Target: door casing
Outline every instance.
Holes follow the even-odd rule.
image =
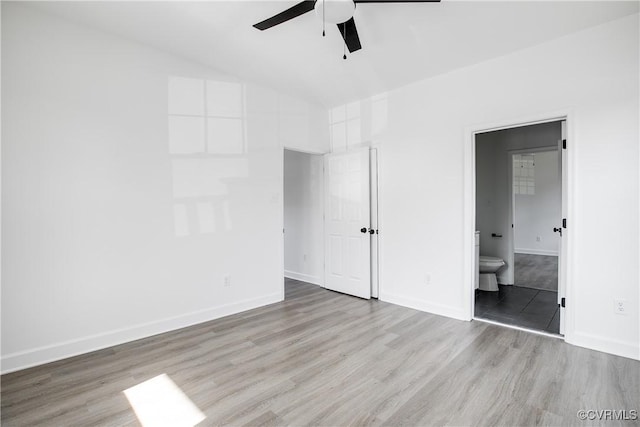
[[[381,147],[374,146],[370,148],[370,162],[369,166],[370,174],[370,188],[371,194],[370,198],[371,204],[370,208],[371,214],[371,227],[378,231],[381,223],[381,214],[378,202],[380,191],[378,184],[380,161],[378,154]],[[380,261],[382,249],[380,242],[381,240],[377,232],[373,237],[371,243],[371,295],[374,299],[379,297],[381,284],[380,277],[380,270],[381,266]],[[326,152],[314,150],[304,150],[297,147],[293,147],[283,146],[282,157],[284,161],[284,150],[293,151],[308,154],[319,155],[330,154]],[[281,263],[281,275],[283,279],[281,291],[281,299],[284,300],[285,291],[284,288],[284,234],[280,245]],[[284,232],[284,205],[282,204],[280,213],[281,217],[282,228]],[[322,281],[318,286],[325,287],[324,271]],[[324,240],[324,229],[322,233],[323,239],[323,246],[327,244]],[[322,182],[324,182],[324,174],[327,172],[323,170]],[[325,251],[323,251],[323,263],[324,261]],[[324,208],[324,193],[322,197]],[[284,163],[281,169],[284,170]]]
[[[560,155],[565,157],[566,168],[563,172],[563,188],[567,189],[562,195],[563,203],[566,207],[565,216],[569,225],[574,222],[571,221],[574,203],[572,174],[574,162],[574,150],[570,148],[575,145],[572,117],[574,113],[570,110],[563,110],[525,117],[467,126],[465,130],[464,153],[464,213],[463,218],[464,246],[463,263],[465,288],[467,291],[463,293],[463,305],[467,313],[466,320],[474,320],[475,296],[474,280],[476,267],[475,254],[476,188],[476,134],[551,122],[565,122],[564,130],[568,148]],[[574,233],[568,232],[567,237],[562,243],[566,256],[561,257],[560,261],[563,274],[559,276],[559,290],[564,288],[564,297],[568,302],[564,309],[562,321],[565,341],[572,342],[574,335],[574,319],[575,307],[572,303],[574,294],[572,249],[574,245]]]

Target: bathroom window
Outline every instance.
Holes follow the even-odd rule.
[[[529,195],[535,195],[535,154],[517,154],[513,156],[513,188],[514,194]]]

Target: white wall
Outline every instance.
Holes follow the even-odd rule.
[[[284,262],[285,276],[290,278],[324,286],[324,247],[323,232],[324,228],[323,209],[323,156],[293,151],[284,150]]]
[[[2,229],[2,368],[5,372],[173,329],[283,299],[282,211],[283,177],[282,146],[324,151],[328,135],[326,110],[141,45],[47,16],[20,5],[3,2],[2,7]],[[225,276],[230,277],[230,286],[224,286]]]
[[[361,100],[361,136],[379,147],[380,181],[381,299],[461,319],[470,319],[474,215],[473,192],[472,131],[569,113],[570,190],[573,196],[569,214],[567,238],[571,248],[566,338],[568,342],[634,358],[640,358],[638,305],[639,297],[639,178],[638,174],[639,72],[638,18],[637,14],[515,53],[407,86],[381,95],[378,107],[373,109],[373,99]],[[613,314],[613,298],[626,299],[631,307],[625,316]],[[616,233],[602,223],[615,225]]]
[[[560,225],[561,205],[557,160],[553,164],[543,162],[542,170],[537,169],[536,182],[539,186],[551,180],[555,184],[553,192],[546,191],[548,185],[543,185],[545,191],[534,196],[517,196],[520,201],[524,200],[528,204],[521,206],[519,219],[525,214],[536,221],[525,223],[516,220],[516,229],[511,228],[511,190],[509,186],[511,153],[518,150],[533,149],[541,147],[557,147],[561,134],[560,121],[483,133],[476,135],[476,230],[480,231],[481,255],[494,256],[504,259],[507,265],[498,272],[498,281],[502,284],[514,284],[514,252],[519,245],[514,243],[519,236],[524,236],[529,248],[549,254],[553,250],[557,252],[558,236],[552,231],[554,226]],[[534,241],[538,235],[543,238],[541,242]],[[493,233],[504,236],[502,238],[492,237]],[[516,210],[519,205],[516,201]],[[530,204],[531,199],[536,199]]]
[[[535,169],[534,176],[535,194],[514,194],[514,244],[516,253],[558,256],[558,246],[559,234],[553,231],[553,227],[560,227],[562,215],[561,208],[561,186],[559,170],[559,161],[558,150],[552,151],[535,152]]]

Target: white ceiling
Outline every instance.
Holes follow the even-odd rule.
[[[493,58],[599,24],[639,12],[639,1],[566,1],[458,1],[444,0],[440,3],[359,4],[354,15],[363,49],[342,60],[343,44],[337,28],[328,26],[326,38],[321,37],[322,25],[313,11],[264,32],[254,29],[251,25],[294,5],[297,0],[287,1],[127,2],[43,2],[30,4],[49,12],[79,22],[194,60],[245,80],[268,85],[330,107],[392,89],[409,83]]]

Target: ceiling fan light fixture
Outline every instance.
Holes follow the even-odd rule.
[[[319,19],[332,24],[339,24],[347,21],[352,18],[355,10],[355,4],[353,0],[317,0],[314,6],[315,12]]]

